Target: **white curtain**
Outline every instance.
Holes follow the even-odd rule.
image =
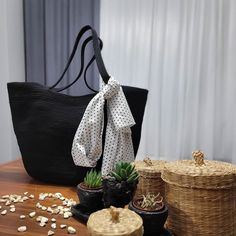
[[[142,158],[147,155],[170,160],[191,158],[191,152],[196,149],[204,150],[207,159],[223,160],[236,163],[236,0],[101,0],[101,10],[100,33],[104,43],[103,55],[109,72],[123,84],[149,89],[149,96],[143,126],[141,142],[137,158]]]

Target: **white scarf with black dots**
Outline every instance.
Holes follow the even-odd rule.
[[[88,105],[74,137],[72,148],[72,155],[75,165],[86,167],[95,167],[102,153],[102,139],[104,124],[104,108],[105,100],[107,100],[107,123],[103,156],[102,169],[102,176],[107,175],[118,161],[125,161],[130,162],[134,160],[134,154],[130,127],[135,126],[135,122],[126,99],[121,86],[116,80],[111,77],[108,82],[98,94],[92,99]]]

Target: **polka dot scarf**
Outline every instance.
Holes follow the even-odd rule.
[[[108,116],[103,156],[102,171],[102,175],[107,175],[118,161],[125,161],[130,162],[134,160],[134,154],[130,127],[135,126],[135,122],[124,94],[122,88],[118,82],[111,77],[108,82],[98,94],[92,99],[88,105],[74,137],[72,148],[72,155],[75,165],[86,167],[95,167],[98,160],[102,153],[102,139],[104,124],[104,108],[105,100],[107,100],[107,116]]]

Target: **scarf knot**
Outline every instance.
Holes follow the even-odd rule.
[[[72,146],[72,156],[75,164],[79,166],[90,167],[95,167],[98,160],[100,158],[103,150],[102,175],[107,175],[118,161],[125,161],[130,162],[134,160],[134,154],[131,133],[131,128],[135,123],[121,86],[114,78],[110,78],[108,82],[98,94],[92,99],[88,105],[81,121],[75,135]],[[104,151],[103,149],[102,140],[104,125],[104,108],[105,100],[107,100],[107,124],[105,138]]]

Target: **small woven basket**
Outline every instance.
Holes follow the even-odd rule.
[[[236,166],[228,163],[217,161],[204,161],[204,153],[197,151],[193,153],[195,161],[191,160],[186,160],[178,161],[166,164],[161,176],[166,183],[166,201],[169,208],[168,226],[176,236],[228,236],[236,236]]]
[[[157,195],[159,192],[163,197],[165,201],[165,184],[161,177],[161,173],[163,169],[166,162],[167,161],[159,160],[154,160],[146,159],[142,161],[135,161],[135,168],[139,174],[139,182],[137,186],[137,189],[135,193],[135,197],[137,197],[140,195],[145,195],[149,193]]]
[[[91,214],[88,220],[87,225],[89,236],[142,236],[143,234],[143,222],[141,217],[134,212],[128,209],[111,207],[108,209],[104,209]]]

